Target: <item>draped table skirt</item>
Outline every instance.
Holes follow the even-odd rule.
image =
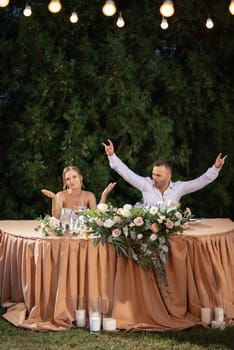
[[[229,324],[234,316],[234,222],[228,219],[204,219],[201,223],[192,225],[181,235],[170,236],[170,250],[166,265],[166,283],[158,284],[155,272],[146,271],[128,259],[118,257],[114,248],[110,245],[103,245],[99,242],[95,248],[91,240],[86,240],[75,237],[42,237],[34,230],[39,222],[33,220],[13,221],[0,221],[0,291],[1,305],[7,309],[3,317],[16,326],[38,330],[65,330],[74,326],[75,316],[75,310],[79,308],[92,309],[99,311],[104,315],[110,315],[117,320],[117,328],[125,330],[140,329],[144,330],[159,331],[174,329],[183,329],[201,324],[200,315],[202,307],[223,307],[225,311],[225,317]]]

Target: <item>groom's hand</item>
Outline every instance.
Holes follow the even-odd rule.
[[[110,156],[114,154],[114,146],[111,140],[108,139],[108,142],[109,144],[102,143],[102,145],[103,145],[105,149],[105,153],[109,156]]]
[[[215,161],[215,167],[218,168],[222,168],[223,164],[224,166],[225,160],[227,157],[227,155],[223,156],[223,159],[222,157],[222,153],[219,153]]]

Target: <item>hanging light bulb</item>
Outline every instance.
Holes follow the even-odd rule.
[[[70,22],[73,23],[77,23],[79,19],[78,16],[77,12],[75,11],[73,11],[70,17]]]
[[[51,0],[48,6],[49,11],[52,13],[58,13],[62,8],[62,6],[60,0]]]
[[[175,12],[174,7],[173,1],[169,0],[165,0],[161,6],[160,7],[160,12],[163,17],[171,17],[174,13]]]
[[[208,16],[206,22],[206,26],[208,29],[212,29],[214,27],[214,23],[210,16]]]
[[[9,4],[9,0],[0,0],[0,7],[3,7],[1,8],[8,6]]]
[[[234,0],[231,0],[230,4],[229,5],[229,11],[233,16],[234,14]]]
[[[24,16],[26,17],[30,17],[32,15],[32,11],[31,6],[27,5],[26,5],[23,11]]]
[[[107,0],[104,5],[102,9],[103,14],[106,16],[112,16],[116,13],[116,9],[115,2],[111,0]]]
[[[122,28],[125,26],[125,22],[122,16],[122,13],[120,12],[116,22],[117,27]]]
[[[163,30],[166,30],[169,26],[169,25],[166,18],[162,17],[162,20],[160,25]]]

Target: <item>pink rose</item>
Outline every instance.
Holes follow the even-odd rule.
[[[133,221],[136,226],[142,226],[144,222],[142,218],[143,217],[136,217]]]
[[[117,228],[112,231],[112,235],[114,238],[118,238],[121,234],[121,230]]]
[[[169,229],[173,228],[174,224],[172,220],[168,219],[167,218],[166,224],[165,224],[168,229]]]

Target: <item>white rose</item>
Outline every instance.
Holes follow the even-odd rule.
[[[155,215],[158,211],[159,210],[158,207],[152,206],[152,208],[151,206],[149,210],[150,214]]]
[[[117,210],[117,214],[121,216],[123,216],[122,212],[123,214],[123,208],[118,208]]]
[[[98,210],[100,210],[102,212],[106,212],[108,209],[108,205],[104,203],[99,203],[97,206]]]
[[[103,226],[107,228],[111,228],[114,224],[113,220],[109,219],[108,218],[105,222],[104,220]]]
[[[125,209],[123,209],[122,212],[122,216],[127,218],[131,216],[131,214],[129,210]]]
[[[124,210],[130,211],[132,209],[132,205],[130,204],[125,204],[123,207]]]

